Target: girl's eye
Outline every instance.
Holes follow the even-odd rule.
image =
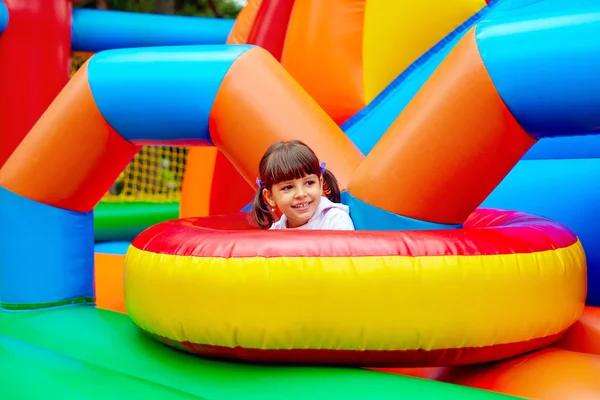
[[[288,186],[284,186],[282,190],[289,190],[293,187],[290,185],[286,185]]]
[[[308,185],[312,185],[316,182],[314,180],[310,180],[306,182]]]

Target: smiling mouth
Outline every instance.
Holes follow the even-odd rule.
[[[311,202],[307,202],[296,205],[293,205],[292,208],[299,210],[307,209],[312,202],[311,200]]]

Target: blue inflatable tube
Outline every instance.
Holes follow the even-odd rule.
[[[178,139],[192,139],[211,144],[208,120],[214,99],[228,70],[238,57],[252,47],[247,45],[207,45],[205,46],[182,46],[111,50],[94,55],[90,60],[88,70],[90,88],[99,110],[108,123],[125,139],[133,142],[143,140],[156,142],[173,139],[172,135],[177,131]],[[118,104],[113,99],[119,99]]]
[[[192,45],[225,44],[234,23],[234,19],[206,18],[179,16],[86,9],[74,9],[72,17],[72,47],[74,51],[97,52],[110,49],[140,47],[161,46]]]
[[[510,3],[490,13],[487,20],[481,21],[477,26],[477,43],[484,63],[501,97],[522,127],[531,135],[537,138],[600,133],[600,81],[597,76],[600,65],[600,2],[596,0],[547,0],[543,1],[530,1],[524,6],[518,3],[509,8]]]
[[[93,263],[94,252],[93,233],[93,217],[92,212],[83,213],[50,206],[18,195],[0,186],[0,309],[9,310],[20,310],[37,307],[62,306],[92,302],[95,295],[93,287],[94,278]],[[55,234],[62,231],[65,236]]]

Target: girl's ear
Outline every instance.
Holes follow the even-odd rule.
[[[324,183],[324,179],[322,174],[319,178],[320,183],[322,191],[322,196],[325,196],[324,190],[325,188]]]
[[[275,201],[273,200],[273,196],[271,192],[269,190],[265,189],[262,191],[263,197],[267,203],[271,208],[275,208]]]

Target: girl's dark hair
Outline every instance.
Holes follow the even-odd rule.
[[[252,205],[253,217],[260,228],[265,229],[269,228],[275,221],[268,205],[265,201],[262,194],[263,189],[271,190],[273,185],[287,180],[300,179],[308,175],[314,174],[318,177],[323,176],[324,185],[323,192],[332,202],[340,203],[340,191],[338,182],[333,173],[326,169],[321,174],[321,168],[316,154],[303,142],[296,140],[274,143],[265,152],[259,163],[259,174],[260,184],[256,191]]]

